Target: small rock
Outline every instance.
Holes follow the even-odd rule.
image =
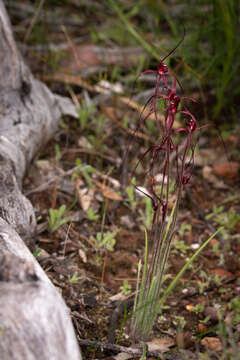
[[[132,230],[134,228],[135,224],[132,218],[128,215],[123,215],[125,216],[121,216],[120,220],[120,224],[125,227],[129,229],[130,230]]]
[[[189,288],[184,288],[182,291],[182,292],[185,296],[186,293],[188,296],[192,296],[196,294],[197,291],[196,288],[192,287],[187,287]]]
[[[192,245],[191,243],[191,247],[194,251],[195,250],[199,249],[200,245],[199,243],[193,243]]]
[[[206,317],[210,317],[209,318],[212,322],[216,322],[215,323],[219,321],[219,319],[216,309],[213,307],[207,306],[204,310],[204,314]]]

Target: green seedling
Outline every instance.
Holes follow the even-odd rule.
[[[173,318],[175,319],[173,320],[176,324],[179,330],[183,330],[187,323],[184,317],[182,316],[175,315]]]
[[[101,135],[103,141],[104,137],[102,137],[102,133],[104,129],[103,128],[106,121],[106,117],[105,116],[100,114],[101,115],[96,116],[93,121],[95,130],[96,136],[100,136]]]
[[[78,282],[80,279],[81,281],[83,277],[82,276],[78,276],[78,272],[77,274],[76,270],[72,276],[68,275],[68,280],[69,282],[74,284]]]
[[[173,242],[173,247],[174,247],[172,251],[173,253],[177,254],[179,253],[183,255],[187,255],[186,254],[188,250],[189,252],[190,246],[186,244],[185,243],[183,240],[177,240],[176,238]]]
[[[135,211],[138,204],[138,200],[135,193],[135,186],[136,182],[135,178],[133,178],[130,185],[126,187],[126,193],[128,197],[127,202],[124,204],[128,204],[126,205],[129,206],[133,213]]]
[[[209,284],[208,282],[198,281],[197,282],[198,287],[199,291],[199,294],[203,294],[206,288],[207,289],[209,285]]]
[[[218,214],[223,212],[224,210],[224,206],[219,206],[213,205],[213,209],[212,213],[209,214],[204,217],[206,218],[204,219],[209,220],[214,217]]]
[[[95,173],[96,171],[97,170],[90,165],[82,164],[82,163],[81,159],[77,158],[75,162],[76,166],[80,167],[75,171],[75,172],[72,177],[73,181],[78,175],[79,174],[81,174],[84,178],[89,188],[92,187],[92,180],[90,175]]]
[[[61,159],[62,155],[60,147],[57,143],[55,146],[55,157],[56,161],[59,161]]]
[[[216,216],[216,221],[218,224],[223,226],[230,231],[235,231],[236,226],[240,220],[240,214],[236,212],[233,208],[230,208],[228,212],[223,213]]]
[[[37,258],[38,256],[42,251],[41,247],[40,249],[39,247],[37,250],[33,252],[33,256]]]
[[[67,206],[63,205],[58,209],[49,209],[49,215],[47,219],[48,221],[48,227],[50,232],[54,232],[55,231],[64,224],[72,220],[70,216],[63,217],[63,216],[66,211],[66,207]]]
[[[120,288],[121,292],[126,296],[130,295],[131,294],[131,290],[132,286],[129,284],[128,280],[124,280],[123,283],[122,287],[121,285]]]
[[[209,287],[211,283],[211,281],[214,281],[214,277],[209,276],[209,274],[208,274],[202,270],[201,270],[200,274],[200,278],[203,280],[197,282],[198,287],[199,289],[199,293],[202,294],[208,287],[209,289]]]
[[[146,229],[149,230],[151,229],[152,222],[153,216],[153,211],[151,201],[149,198],[144,197],[143,200],[145,207],[145,211],[142,211],[142,209],[139,209],[141,221]]]
[[[202,304],[196,304],[193,308],[193,312],[198,315],[198,314],[203,313],[204,309],[204,305]]]
[[[115,237],[116,236],[118,231],[114,231],[112,232],[108,231],[105,233],[100,233],[102,232],[97,233],[95,240],[95,245],[97,249],[105,249],[111,251],[113,251],[116,242]]]
[[[93,114],[95,110],[95,106],[96,105],[92,104],[89,106],[87,105],[85,100],[82,100],[82,101],[79,108],[77,109],[79,118],[79,122],[81,129],[82,130],[86,129],[87,125],[87,124],[89,120]]]
[[[190,233],[192,229],[192,226],[189,224],[183,222],[182,224],[181,222],[180,228],[179,226],[178,232],[181,238],[185,237],[183,236]]]
[[[225,240],[229,240],[230,238],[230,233],[234,232],[238,223],[240,220],[240,214],[236,212],[233,208],[231,208],[227,211],[223,211],[225,210],[224,206],[220,206],[218,207],[214,205],[213,208],[213,212],[207,215],[206,217],[207,221],[208,219],[212,219],[215,223],[221,226],[224,226],[224,230],[222,234],[222,238]],[[224,253],[223,253],[221,254],[220,255],[220,261],[224,263]],[[229,242],[225,242],[225,252],[229,246]]]
[[[212,279],[213,283],[217,286],[220,286],[222,283],[224,279],[224,278],[218,276],[220,275],[216,274],[215,274]]]
[[[97,214],[97,210],[95,210],[91,208],[89,208],[86,213],[87,213],[87,219],[90,221],[97,222],[99,218],[99,215]]]
[[[212,249],[213,253],[217,255],[218,256],[220,251],[219,246],[219,244],[218,243],[214,243],[212,247]]]

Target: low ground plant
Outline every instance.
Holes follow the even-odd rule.
[[[116,237],[118,231],[112,231],[114,232],[108,231],[105,233],[99,232],[97,233],[95,239],[94,237],[94,242],[97,250],[98,249],[105,249],[113,252],[116,241],[115,237]]]
[[[57,231],[56,230],[64,224],[72,220],[70,216],[64,216],[64,215],[66,211],[66,205],[62,205],[59,209],[49,209],[49,214],[48,219],[47,217],[49,230],[51,232]]]

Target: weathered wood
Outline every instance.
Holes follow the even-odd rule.
[[[75,108],[69,99],[52,94],[46,86],[34,78],[18,51],[13,36],[9,20],[2,0],[0,0],[0,356],[1,360],[48,360],[67,359],[80,360],[81,356],[68,310],[62,298],[27,247],[34,248],[34,236],[36,224],[34,212],[31,204],[21,191],[23,178],[28,166],[37,152],[52,136],[58,127],[58,123],[62,115],[68,115],[77,116]]]
[[[81,359],[75,337],[72,325],[68,311],[62,299],[50,281],[45,279],[45,274],[37,263],[32,261],[30,252],[25,259],[7,252],[0,255],[0,358],[3,360],[21,360],[50,359],[52,360]],[[18,235],[10,230],[12,240],[17,240]],[[2,221],[0,227],[5,226]],[[21,242],[20,237],[17,242]]]

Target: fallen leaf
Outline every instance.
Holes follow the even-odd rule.
[[[118,293],[110,297],[109,300],[113,302],[118,301],[122,301],[126,300],[127,297],[121,292]]]
[[[101,183],[94,179],[92,179],[95,184],[99,187],[100,187],[101,191],[103,196],[111,200],[122,201],[123,199],[120,195],[109,187],[107,186],[103,183]]]
[[[40,243],[52,243],[54,240],[50,238],[42,238],[42,236],[39,240]]]
[[[221,351],[222,349],[222,344],[220,339],[216,337],[206,337],[201,340],[201,344],[206,348],[215,351]]]
[[[166,352],[170,350],[168,349],[176,345],[176,343],[174,339],[170,337],[165,336],[165,337],[158,338],[154,338],[152,341],[148,342],[147,343],[149,351],[153,351]]]
[[[79,202],[83,210],[86,211],[89,209],[94,197],[95,189],[92,188],[88,189],[81,177],[76,178],[75,187],[77,194]]]
[[[129,354],[122,352],[112,357],[114,358],[111,359],[120,360],[124,360],[133,359],[133,355],[131,354]]]
[[[237,162],[224,162],[226,163],[215,165],[214,164],[213,171],[216,176],[221,177],[229,179],[235,179],[238,174],[240,168],[240,164]]]
[[[221,278],[225,278],[225,279],[229,280],[233,278],[233,274],[226,270],[221,268],[218,268],[210,270],[213,275],[217,275]]]
[[[83,263],[87,263],[87,257],[85,252],[81,249],[79,249],[78,252],[80,257],[83,262]]]

